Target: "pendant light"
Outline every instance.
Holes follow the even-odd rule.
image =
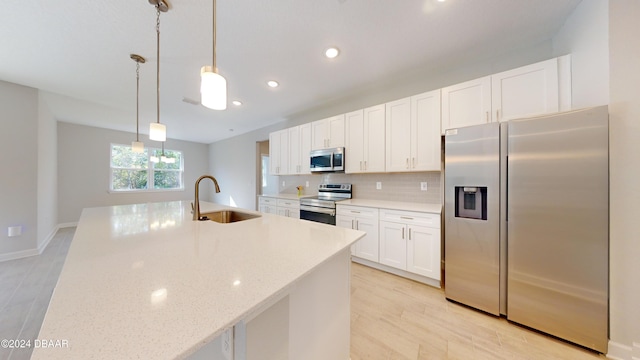
[[[213,57],[212,66],[203,66],[201,69],[201,104],[208,108],[216,110],[225,110],[227,106],[227,94],[226,79],[218,73],[218,70],[216,64],[216,47],[217,43],[216,38],[216,0],[213,0]]]
[[[160,72],[160,12],[168,12],[169,6],[166,0],[149,0],[149,3],[156,7],[157,20],[156,22],[157,44],[157,74],[156,72],[157,80],[157,119],[156,123],[151,123],[150,126],[149,136],[150,140],[165,142],[166,140],[166,126],[160,123],[160,80],[159,76]]]
[[[139,55],[135,54],[130,54],[130,58],[136,62],[136,141],[132,141],[132,151],[136,153],[144,153],[144,143],[139,141],[139,75],[140,63],[144,63],[146,62],[145,58]]]

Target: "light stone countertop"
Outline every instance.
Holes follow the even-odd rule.
[[[292,200],[298,200],[305,197],[315,196],[316,195],[312,195],[304,194],[300,196],[297,196],[297,194],[283,193],[279,193],[277,194],[269,194],[257,195],[260,197],[266,197],[283,199]]]
[[[170,359],[188,356],[238,322],[262,310],[274,299],[286,293],[293,284],[335,255],[347,249],[366,233],[349,229],[264,213],[259,218],[223,225],[210,221],[192,221],[189,200],[84,209],[67,257],[44,320],[38,339],[68,340],[69,348],[35,348],[31,359]],[[213,211],[229,207],[201,201],[201,212]],[[237,209],[246,212],[258,213],[250,210]]]
[[[439,204],[414,203],[380,200],[358,199],[350,199],[337,202],[336,205],[347,205],[367,207],[396,210],[400,210],[441,214],[443,205]]]

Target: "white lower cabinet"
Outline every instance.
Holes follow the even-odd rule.
[[[263,213],[267,213],[290,217],[300,219],[300,204],[299,200],[294,200],[271,197],[260,196],[259,201],[259,211]]]
[[[283,216],[300,219],[300,202],[301,201],[297,200],[277,199],[277,214]]]
[[[440,280],[440,265],[441,251],[440,228],[440,216],[436,214],[380,209],[380,230],[379,234],[380,248],[380,263],[391,267],[428,277],[435,280]]]
[[[348,228],[365,231],[366,235],[352,246],[352,255],[364,259],[376,262],[380,261],[379,260],[378,225],[378,214],[379,210],[375,208],[351,206],[337,204],[336,225],[340,227]]]

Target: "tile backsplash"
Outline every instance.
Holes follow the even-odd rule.
[[[362,174],[329,173],[325,174],[278,176],[278,187],[280,193],[296,193],[296,186],[304,186],[304,195],[316,195],[319,183],[352,183],[353,198],[360,199],[385,200],[418,203],[442,203],[441,180],[441,172],[417,172],[415,173],[396,173]],[[421,182],[427,182],[427,191],[421,191]],[[381,190],[376,189],[376,182],[381,182]],[[308,188],[305,183],[309,182]]]

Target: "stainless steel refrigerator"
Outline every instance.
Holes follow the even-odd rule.
[[[604,106],[532,118],[447,130],[445,141],[445,297],[495,315],[505,315],[510,320],[601,352],[606,352],[608,339],[608,232],[608,182],[608,108]]]

